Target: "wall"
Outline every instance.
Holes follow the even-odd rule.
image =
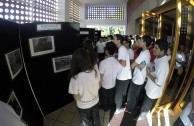
[[[127,21],[127,5],[125,4],[120,5],[123,6],[124,8],[124,20],[86,20],[85,18],[85,14],[86,12],[85,7],[88,5],[83,4],[81,5],[80,6],[80,27],[86,27],[88,25],[103,25],[107,26],[105,25],[109,26],[112,25],[110,26],[118,25],[122,26],[121,25],[125,26],[126,29]],[[105,5],[98,5],[101,6],[107,6]],[[126,30],[125,28],[125,32],[126,34]],[[119,5],[115,5],[118,6],[119,6]],[[93,6],[95,6],[94,4]]]

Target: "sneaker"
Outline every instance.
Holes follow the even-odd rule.
[[[121,109],[116,109],[115,113],[113,114],[118,114],[122,112],[124,112],[124,108],[119,108]]]

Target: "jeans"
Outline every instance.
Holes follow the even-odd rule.
[[[132,82],[134,81],[131,81],[131,82],[128,93],[127,100],[127,108],[129,112],[133,112],[136,105],[138,99],[137,99],[142,87],[144,86],[142,85],[137,85]]]
[[[129,84],[129,80],[116,80],[116,84],[115,95],[115,99],[116,109],[120,109],[122,107],[123,101],[124,101],[126,96],[127,90]]]
[[[79,113],[82,120],[84,126],[91,126],[91,122],[92,124],[92,126],[100,126],[100,122],[99,111],[99,105],[97,102],[97,104],[90,108],[86,109],[82,109],[78,108]]]
[[[152,109],[153,105],[157,99],[151,99],[146,95],[144,99],[143,106],[142,104],[140,116],[146,116],[148,112]]]

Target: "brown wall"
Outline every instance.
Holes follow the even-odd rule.
[[[133,19],[133,14],[138,6],[139,6],[146,0],[129,0],[127,4],[127,34],[135,34],[135,29],[133,29],[132,25],[136,25],[134,24],[135,22],[133,21],[137,19]]]

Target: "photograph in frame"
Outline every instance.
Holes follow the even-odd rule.
[[[19,74],[23,67],[22,59],[21,58],[20,49],[18,49],[20,48],[16,49],[6,54],[5,55],[6,60],[9,71],[12,79],[13,79]]]
[[[47,36],[43,37],[33,38],[29,39],[29,44],[30,48],[31,56],[36,56],[50,53],[55,52],[54,40],[54,36]]]
[[[23,108],[22,108],[20,103],[14,92],[15,91],[12,91],[8,100],[7,103],[8,104],[11,106],[19,117],[22,118]]]
[[[70,69],[71,59],[72,59],[72,55],[68,55],[66,56],[59,57],[53,58],[52,57],[53,67],[54,73],[56,73]]]

